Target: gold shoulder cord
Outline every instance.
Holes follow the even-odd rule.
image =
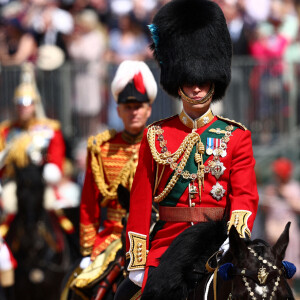
[[[221,120],[229,122],[231,124],[233,124],[240,128],[241,128],[246,131],[247,129],[243,124],[234,120],[229,119],[221,116],[219,115],[217,115],[217,118]]]
[[[23,168],[29,164],[29,159],[27,153],[27,149],[30,144],[32,141],[32,137],[27,132],[23,132],[25,133],[19,135],[12,143],[9,150],[5,160],[6,169],[5,171],[5,175],[9,177],[14,175],[14,165],[15,165],[19,168]]]
[[[169,182],[162,192],[158,195],[154,197],[154,201],[158,203],[162,201],[170,192],[182,174],[185,166],[190,155],[194,145],[198,143],[198,152],[195,156],[195,159],[198,164],[198,172],[199,186],[204,184],[203,179],[204,179],[202,155],[203,153],[203,144],[199,135],[195,132],[188,134],[180,146],[173,154],[168,151],[164,153],[159,153],[156,148],[155,143],[155,139],[157,134],[162,134],[164,130],[157,126],[153,126],[148,129],[147,136],[148,141],[149,145],[153,158],[157,164],[166,165],[170,165],[171,168],[175,170],[174,174]],[[183,153],[183,156],[179,164],[176,163]]]
[[[90,137],[88,141],[88,150],[91,156],[91,166],[93,173],[95,182],[103,198],[101,202],[101,206],[105,207],[110,200],[117,198],[117,189],[119,184],[122,184],[123,186],[127,186],[131,189],[132,184],[137,164],[137,155],[136,153],[130,158],[121,171],[116,179],[110,185],[106,184],[104,174],[102,159],[100,153],[101,151],[100,146],[105,142],[113,138],[116,134],[116,130],[108,130],[95,137]]]

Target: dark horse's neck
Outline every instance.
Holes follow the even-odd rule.
[[[45,184],[42,177],[42,168],[34,165],[30,165],[25,168],[16,170],[17,197],[18,203],[18,211],[9,229],[7,237],[7,242],[11,249],[18,264],[15,275],[16,279],[15,291],[16,299],[31,300],[37,300],[42,299],[46,300],[55,299],[59,299],[59,290],[57,287],[61,285],[63,277],[69,265],[70,259],[70,254],[65,239],[64,235],[60,227],[56,216],[44,208],[44,198]]]
[[[44,217],[45,210],[43,205],[44,200],[45,184],[42,177],[42,168],[35,165],[31,164],[26,167],[21,169],[16,170],[17,197],[18,208],[17,215],[24,224],[25,227],[32,228]]]

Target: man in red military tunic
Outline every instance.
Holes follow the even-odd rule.
[[[16,112],[16,118],[11,121],[5,121],[0,124],[0,177],[3,184],[3,204],[4,212],[8,214],[15,213],[16,209],[16,197],[14,194],[15,189],[13,180],[15,167],[22,168],[26,167],[29,163],[40,165],[44,165],[43,176],[46,182],[52,185],[58,183],[61,178],[62,168],[65,156],[65,145],[59,122],[45,117],[43,108],[39,93],[36,86],[33,65],[26,64],[22,66],[21,81],[15,90],[14,96],[14,100]],[[1,228],[4,237],[7,229],[6,223]],[[46,204],[51,206],[52,204]]]
[[[160,9],[154,17],[153,22],[149,27],[152,33],[154,56],[161,68],[161,85],[172,97],[181,97],[183,108],[180,114],[154,123],[145,130],[140,150],[138,165],[131,192],[129,220],[127,226],[127,246],[129,278],[137,285],[145,286],[149,267],[158,267],[160,258],[175,238],[186,229],[196,223],[205,222],[207,217],[214,220],[221,219],[226,211],[228,215],[228,230],[233,224],[242,238],[250,236],[257,209],[258,201],[251,137],[250,131],[239,123],[213,114],[210,108],[210,103],[222,98],[230,81],[232,49],[230,38],[223,13],[216,3],[206,0],[172,0]],[[158,203],[160,218],[149,240],[150,220],[152,201]],[[117,299],[123,299],[119,290]]]
[[[123,120],[124,130],[118,133],[114,130],[108,130],[88,139],[88,151],[87,166],[80,207],[80,243],[82,255],[88,256],[88,260],[84,260],[80,266],[84,267],[92,261],[91,267],[84,270],[71,284],[77,288],[83,288],[100,276],[105,269],[101,269],[101,265],[106,265],[114,259],[116,252],[122,247],[120,239],[123,226],[121,222],[126,212],[118,202],[117,189],[120,184],[130,191],[137,164],[139,148],[145,126],[151,112],[151,106],[157,94],[157,85],[151,71],[145,63],[140,61],[124,61],[119,66],[112,83],[112,93],[117,104],[118,115]],[[101,215],[102,208],[106,208],[107,216],[100,229]],[[96,267],[99,271],[98,273],[93,272]]]

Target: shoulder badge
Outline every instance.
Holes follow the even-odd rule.
[[[100,146],[105,142],[115,137],[116,133],[116,130],[112,129],[111,130],[107,130],[95,136],[90,136],[88,139],[87,147],[89,152],[90,151],[96,153],[98,153],[100,150]]]
[[[178,116],[178,114],[171,116],[167,118],[161,119],[152,123],[147,126],[147,128],[148,128],[155,125],[160,125],[166,121],[170,120]]]
[[[248,130],[244,125],[239,122],[217,115],[216,117],[219,119],[234,125],[240,128],[241,129],[246,130],[244,131]]]

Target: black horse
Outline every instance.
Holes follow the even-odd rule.
[[[212,255],[217,250],[226,238],[226,223],[222,221],[198,224],[189,228],[176,238],[161,258],[160,265],[150,273],[141,300],[166,300],[187,299],[191,300],[200,299],[252,299],[294,299],[292,292],[286,280],[292,277],[295,271],[294,265],[283,261],[285,253],[289,240],[289,232],[290,222],[286,225],[285,229],[274,246],[270,246],[264,241],[259,239],[253,240],[240,238],[235,228],[231,228],[229,235],[229,249],[224,256]],[[215,266],[209,266],[215,260]],[[207,260],[209,267],[205,267]],[[209,273],[207,269],[215,272]]]
[[[59,299],[60,286],[63,278],[70,264],[70,251],[64,233],[59,224],[58,219],[55,213],[45,209],[43,203],[44,198],[45,184],[42,177],[42,167],[30,163],[27,167],[20,169],[16,169],[17,199],[17,203],[18,211],[9,229],[6,240],[18,264],[15,274],[15,295],[16,299],[31,300],[55,300]]]

